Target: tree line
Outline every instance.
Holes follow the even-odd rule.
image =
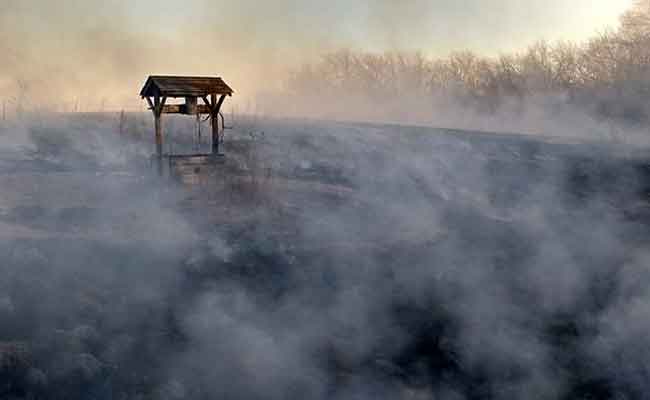
[[[314,63],[305,64],[292,72],[285,83],[286,92],[299,110],[318,109],[325,113],[348,110],[352,102],[357,109],[399,113],[403,109],[416,107],[420,111],[462,106],[484,114],[496,113],[504,105],[524,107],[532,99],[546,98],[554,105],[575,105],[600,118],[637,123],[646,122],[650,117],[650,6],[650,0],[641,0],[620,17],[620,25],[617,29],[600,32],[584,43],[538,41],[521,52],[490,57],[481,56],[469,51],[456,52],[444,59],[428,58],[419,53],[386,52],[382,54],[341,50],[327,54]]]

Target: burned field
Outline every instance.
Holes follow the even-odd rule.
[[[219,174],[204,174],[189,185],[157,177],[146,159],[151,150],[132,134],[119,137],[109,116],[92,115],[1,127],[0,160],[0,399],[170,399],[401,398],[480,399],[541,398],[643,398],[648,389],[649,279],[647,242],[650,237],[647,196],[650,184],[647,154],[637,149],[582,143],[395,126],[272,120],[242,120],[225,143],[226,159]],[[177,151],[193,146],[180,135],[188,127],[173,121],[167,126]],[[131,116],[129,131],[138,132],[139,116]]]

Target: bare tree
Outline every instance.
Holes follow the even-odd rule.
[[[650,38],[650,0],[637,0],[633,7],[621,16],[621,23],[620,34],[624,37],[629,39],[632,38],[642,38],[646,39]]]
[[[342,50],[324,55],[319,62],[303,66],[292,73],[287,82],[287,92],[302,99],[296,103],[321,107],[337,105],[346,113],[361,109],[381,110],[386,107],[394,110],[397,98],[406,108],[425,101],[424,108],[458,104],[477,108],[481,111],[494,112],[505,99],[514,98],[519,105],[529,96],[548,96],[555,101],[569,101],[579,106],[583,103],[588,109],[628,108],[638,104],[650,103],[650,0],[640,0],[621,17],[621,29],[614,31],[603,31],[584,43],[560,42],[553,44],[543,41],[536,42],[519,54],[505,54],[495,58],[482,57],[468,51],[457,52],[444,59],[429,59],[418,53],[390,52],[379,54]],[[598,102],[610,104],[606,107],[591,107]],[[347,107],[342,103],[347,102],[362,107]],[[619,115],[630,115],[626,110]]]

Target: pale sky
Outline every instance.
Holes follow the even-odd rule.
[[[55,91],[70,90],[77,97],[82,89],[95,98],[98,90],[107,97],[130,96],[147,74],[217,74],[227,78],[240,93],[273,88],[269,81],[280,72],[307,60],[312,60],[325,52],[342,48],[372,51],[400,50],[419,51],[428,56],[444,56],[453,51],[470,50],[487,55],[519,50],[540,39],[582,41],[607,28],[616,29],[620,14],[632,5],[632,0],[183,0],[0,0],[0,50],[5,57],[0,66],[0,96],[19,78],[48,85]]]
[[[147,21],[152,6],[157,12],[156,20],[145,28],[171,37],[178,36],[190,26],[200,26],[213,31],[221,31],[226,37],[242,35],[254,41],[266,41],[273,46],[288,47],[305,45],[304,41],[316,41],[307,46],[351,47],[376,51],[407,48],[437,54],[460,49],[468,49],[487,54],[521,48],[539,39],[580,41],[607,27],[617,27],[619,15],[632,5],[633,0],[328,0],[277,0],[273,1],[247,0],[196,0],[192,1],[164,0],[142,0],[130,6],[132,15]]]

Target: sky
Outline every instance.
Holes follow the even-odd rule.
[[[243,35],[254,41],[262,38],[272,44],[290,47],[292,44],[307,45],[344,46],[379,51],[396,48],[418,50],[433,54],[442,54],[461,48],[487,53],[514,50],[542,38],[550,40],[584,40],[597,31],[609,26],[615,27],[620,14],[632,5],[633,0],[382,0],[301,0],[279,0],[262,2],[249,0],[229,1],[217,0],[180,2],[173,0],[143,0],[130,7],[134,17],[146,19],[152,7],[158,10],[157,23],[146,25],[149,30],[172,37],[183,36],[182,32],[196,23],[210,29],[223,29],[225,35]],[[212,20],[216,23],[210,28],[206,19]]]
[[[428,56],[444,56],[453,51],[470,50],[487,55],[516,51],[540,39],[581,41],[608,27],[615,28],[620,14],[632,4],[633,0],[304,0],[185,0],[59,0],[0,0],[0,49],[5,55],[5,63],[0,64],[0,98],[21,76],[26,82],[44,81],[59,92],[75,92],[75,98],[129,97],[149,74],[215,74],[223,76],[240,92],[251,94],[254,90],[273,90],[277,85],[273,78],[283,71],[302,62],[312,60],[325,52],[342,48],[369,51],[419,51]]]

